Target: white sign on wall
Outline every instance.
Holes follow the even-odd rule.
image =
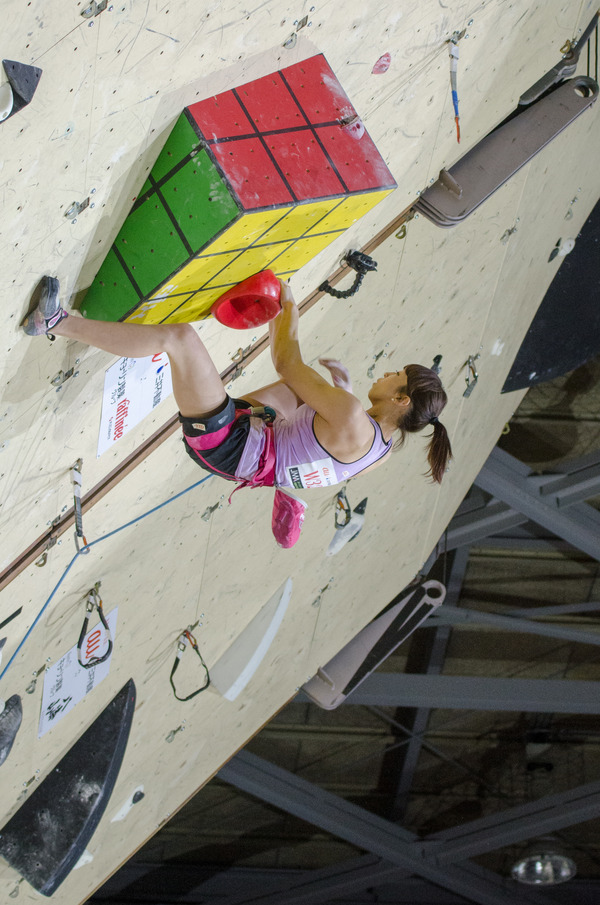
[[[42,737],[52,727],[108,675],[113,654],[103,663],[87,669],[80,666],[77,656],[77,645],[75,645],[59,660],[45,671],[40,720],[38,732],[38,737]],[[99,621],[85,636],[82,643],[81,658],[83,662],[88,662],[91,657],[101,657],[108,648],[108,635]],[[114,644],[118,608],[114,608],[106,617]]]
[[[164,399],[172,393],[171,371],[166,353],[160,353],[151,357],[139,358],[122,358],[106,371],[105,377],[100,428],[97,453],[98,458],[129,430],[136,425]]]

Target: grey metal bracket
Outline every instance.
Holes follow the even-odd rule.
[[[448,228],[460,223],[538,153],[572,122],[595,102],[598,94],[598,83],[588,76],[577,76],[557,86],[552,92],[526,107],[517,115],[511,115],[448,170],[443,169],[437,181],[423,192],[413,207],[438,226]]]

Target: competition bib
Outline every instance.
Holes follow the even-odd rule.
[[[306,489],[329,486],[336,484],[337,480],[335,470],[331,458],[327,457],[316,461],[292,466],[288,466],[286,470],[292,486],[297,489]]]

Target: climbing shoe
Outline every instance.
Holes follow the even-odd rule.
[[[59,300],[59,280],[53,277],[46,276],[42,278],[40,299],[36,308],[26,316],[22,324],[25,333],[32,336],[45,334],[51,336],[51,331],[60,321],[68,316],[61,306]]]
[[[290,548],[298,541],[305,515],[306,503],[282,488],[276,488],[272,516],[272,532],[279,546],[285,548]]]

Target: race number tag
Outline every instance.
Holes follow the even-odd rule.
[[[75,645],[59,660],[45,670],[38,738],[41,737],[108,675],[110,668],[112,656],[101,664],[85,669],[80,666],[77,657],[77,645]],[[101,657],[107,647],[108,640],[104,629],[99,622],[86,635],[82,643],[82,661],[86,662],[93,656]],[[112,637],[115,638],[118,609],[116,606],[106,617]]]
[[[308,489],[312,488],[330,486],[337,483],[336,473],[331,458],[327,457],[313,462],[290,466],[287,469],[288,476],[293,487],[297,489]]]

